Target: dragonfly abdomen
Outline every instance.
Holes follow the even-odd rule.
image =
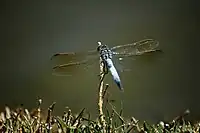
[[[114,65],[111,59],[106,59],[106,61],[107,65],[106,65],[108,68],[112,76],[115,83],[116,83],[120,90],[123,90],[122,84],[120,78],[116,69],[114,66]]]

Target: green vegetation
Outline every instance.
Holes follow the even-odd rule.
[[[151,125],[146,122],[141,122],[137,120],[133,117],[129,120],[125,120],[122,116],[122,110],[119,114],[111,103],[108,104],[110,108],[106,107],[104,108],[105,114],[104,118],[105,122],[103,125],[100,121],[100,117],[95,120],[90,120],[90,114],[86,113],[84,108],[79,114],[72,114],[72,112],[69,108],[64,112],[63,116],[56,116],[52,115],[54,108],[55,103],[53,103],[48,109],[46,117],[40,107],[41,103],[41,100],[39,100],[39,104],[35,111],[31,112],[26,109],[22,108],[18,108],[17,110],[11,110],[7,107],[5,107],[5,112],[1,112],[0,121],[0,132],[11,133],[44,133],[60,133],[65,132],[70,133],[74,132],[79,133],[96,133],[96,132],[100,133],[104,131],[108,133],[116,133],[120,132],[125,133],[143,133],[147,132],[147,133],[151,132],[160,133],[164,132],[169,133],[173,132],[174,133],[184,132],[187,133],[195,133],[199,132],[200,127],[200,123],[193,124],[188,121],[184,120],[184,116],[189,113],[188,110],[181,116],[177,117],[172,121],[168,123],[161,122],[157,124]]]

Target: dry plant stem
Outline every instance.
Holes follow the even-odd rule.
[[[52,104],[48,109],[48,114],[46,122],[48,124],[47,127],[48,125],[47,130],[48,128],[47,132],[50,133],[51,129],[51,122],[52,116],[52,112],[56,103],[54,101]]]
[[[41,133],[42,132],[41,121],[41,109],[42,99],[39,99],[38,102],[37,115],[37,127],[38,125],[37,129],[38,127],[38,132]]]
[[[42,99],[39,99],[38,102],[37,117],[38,122],[37,120],[38,124],[41,122],[41,107]]]
[[[100,57],[100,80],[99,89],[98,104],[99,114],[100,122],[103,127],[104,133],[105,131],[106,124],[103,111],[103,91],[104,93],[103,86],[103,80],[105,76],[104,69],[104,63],[103,65],[102,61]]]

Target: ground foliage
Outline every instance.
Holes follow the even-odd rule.
[[[164,133],[162,132],[169,133],[195,133],[199,132],[200,124],[199,122],[193,123],[184,119],[185,116],[189,114],[189,110],[187,110],[181,115],[175,118],[169,122],[165,122],[161,121],[156,124],[150,124],[144,121],[139,121],[133,117],[127,120],[123,118],[122,113],[123,115],[122,109],[117,113],[115,106],[109,102],[109,110],[107,105],[104,108],[105,115],[104,117],[106,125],[104,128],[98,118],[95,120],[91,120],[90,114],[83,109],[77,114],[73,114],[70,108],[66,108],[66,110],[62,116],[54,116],[53,113],[55,103],[49,106],[48,110],[45,114],[41,109],[41,105],[42,101],[41,98],[38,102],[38,106],[35,110],[30,112],[23,107],[17,108],[16,110],[12,110],[8,107],[5,107],[5,111],[1,112],[0,119],[0,132],[11,133],[61,133],[63,132],[70,133],[74,132],[79,133],[99,133],[103,132],[112,133],[119,133],[117,132],[124,133]]]

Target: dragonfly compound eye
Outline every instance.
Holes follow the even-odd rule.
[[[98,43],[97,51],[101,51],[100,50],[102,46],[102,43],[100,41],[96,43]]]

